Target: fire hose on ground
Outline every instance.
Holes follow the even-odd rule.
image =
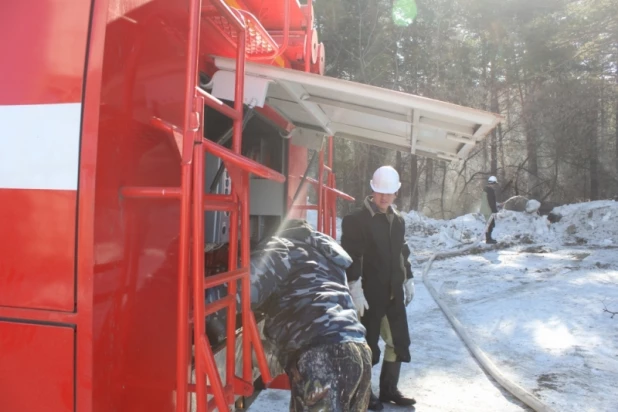
[[[466,247],[452,251],[433,254],[424,266],[422,274],[423,282],[433,298],[449,321],[472,355],[486,372],[499,384],[506,390],[525,404],[537,412],[554,412],[551,408],[531,393],[505,376],[496,365],[471,338],[460,321],[456,318],[451,310],[440,298],[438,293],[430,282],[427,275],[433,262],[437,257],[444,258],[452,257],[461,255],[478,246],[480,242],[477,242]]]

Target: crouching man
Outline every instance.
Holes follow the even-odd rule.
[[[365,329],[359,321],[346,281],[346,269],[352,262],[352,258],[331,237],[315,231],[303,220],[288,220],[277,233],[253,252],[251,258],[251,293],[252,307],[265,314],[264,336],[276,347],[278,358],[290,379],[291,391],[290,411],[320,410],[325,411],[367,411],[371,381],[371,351],[365,340]]]

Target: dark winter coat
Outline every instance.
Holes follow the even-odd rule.
[[[400,361],[409,362],[410,358],[409,348],[410,342],[404,300],[403,284],[405,280],[414,277],[409,262],[410,250],[404,238],[405,232],[405,223],[403,217],[391,207],[386,213],[381,213],[370,197],[365,199],[363,208],[345,217],[342,222],[341,245],[354,261],[346,272],[349,283],[362,278],[362,287],[369,306],[361,320],[367,329],[367,340],[374,354],[374,364],[379,360],[379,351],[377,345],[381,320],[387,315],[391,329],[396,353]]]
[[[480,211],[485,217],[487,221],[491,215],[498,212],[497,207],[496,197],[494,189],[491,185],[486,185],[483,192],[481,200],[481,206]]]

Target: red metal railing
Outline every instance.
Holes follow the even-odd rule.
[[[317,194],[317,205],[292,205],[289,207],[299,210],[317,210],[317,216],[316,229],[336,239],[336,215],[337,217],[336,202],[338,198],[349,201],[356,201],[353,197],[343,192],[336,189],[336,176],[333,170],[333,157],[334,153],[333,140],[333,136],[329,137],[328,153],[329,165],[324,165],[324,148],[319,153],[318,180],[308,177],[305,180],[314,187]],[[326,185],[324,183],[324,173],[328,173]]]
[[[181,203],[178,274],[176,412],[187,412],[188,391],[196,391],[197,412],[207,411],[215,407],[222,411],[226,411],[236,395],[249,395],[253,392],[251,346],[255,351],[262,379],[267,384],[272,380],[253,313],[250,308],[249,247],[249,173],[284,183],[284,176],[241,155],[246,27],[242,14],[232,9],[222,0],[211,0],[211,4],[234,30],[237,38],[235,98],[233,109],[197,87],[198,36],[201,16],[201,0],[190,0],[189,27],[183,127],[178,127],[158,118],[153,118],[152,125],[178,138],[181,161],[181,187],[123,187],[120,193],[126,198],[179,199]],[[228,272],[204,279],[204,210],[230,211]],[[213,351],[205,335],[205,315],[227,308],[226,377],[224,385],[218,372]],[[205,151],[222,159],[232,179],[232,195],[205,195],[203,177]],[[233,119],[232,151],[203,137],[204,104]],[[242,284],[241,303],[243,328],[242,343],[242,378],[236,377],[235,338],[235,324],[237,283],[240,279]],[[194,327],[196,383],[192,386],[188,384],[189,364],[189,323]],[[204,301],[204,289],[228,283],[228,297],[207,305]],[[192,261],[193,323],[189,316],[189,261]],[[238,255],[238,233],[239,223],[241,240],[240,249],[241,269],[237,269]]]
[[[198,412],[215,406],[220,410],[226,410],[236,394],[249,396],[252,392],[252,373],[251,344],[253,346],[264,383],[269,383],[271,379],[256,322],[250,307],[249,248],[249,173],[281,182],[286,181],[284,176],[242,156],[241,151],[245,55],[245,45],[248,28],[244,25],[249,19],[237,19],[237,14],[222,1],[218,0],[211,2],[236,28],[237,48],[234,109],[231,113],[224,104],[216,107],[233,120],[232,151],[202,137],[194,153],[195,190],[194,195],[195,242],[194,253],[195,268],[193,273],[194,285],[194,314],[196,319],[204,320],[206,314],[227,307],[226,372],[226,386],[222,385],[214,360],[214,355],[205,335],[203,320],[195,329],[196,359],[196,392],[198,400],[197,407]],[[203,267],[204,236],[203,210],[211,208],[204,203],[203,182],[203,167],[205,150],[216,156],[224,162],[232,181],[232,196],[222,195],[211,205],[230,209],[229,256],[228,260],[229,272],[208,280],[207,287],[214,287],[224,283],[228,283],[228,299],[205,306],[203,297],[205,289]],[[242,342],[242,380],[236,376],[235,339],[235,326],[237,280],[241,280],[241,308],[243,329]],[[237,270],[238,244],[238,225],[240,221],[240,254],[242,269]],[[206,393],[213,393],[213,399],[206,403]],[[203,379],[207,375],[211,386],[206,387]],[[201,92],[202,99],[213,97]],[[257,25],[253,24],[250,29],[255,30]],[[218,195],[208,195],[214,198]]]
[[[285,1],[284,18],[284,30],[282,44],[278,45],[253,14],[247,10],[239,9],[233,9],[226,5],[232,15],[228,14],[220,4],[216,4],[216,0],[213,2],[214,10],[205,10],[201,13],[206,22],[223,36],[232,47],[237,46],[241,40],[247,44],[244,50],[249,59],[255,61],[273,60],[282,55],[287,48],[289,43],[290,11],[289,1]],[[240,24],[243,28],[242,36],[239,31]]]

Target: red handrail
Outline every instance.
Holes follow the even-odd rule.
[[[331,187],[325,186],[323,186],[324,190],[331,192],[341,198],[348,201],[355,201],[355,198],[337,189]],[[308,182],[315,186],[318,186],[318,181],[312,178],[308,177],[307,178],[307,182]]]
[[[307,182],[313,185],[317,193],[318,198],[317,205],[290,205],[290,209],[305,210],[317,210],[317,229],[333,237],[336,237],[336,201],[339,198],[349,201],[355,201],[355,198],[335,188],[336,184],[336,176],[333,172],[334,148],[333,137],[329,136],[328,152],[329,165],[324,163],[324,148],[319,153],[318,176],[318,180],[308,177],[304,178]],[[324,183],[324,172],[328,173],[326,185]]]
[[[130,198],[165,198],[180,199],[182,194],[181,188],[176,187],[123,187],[120,192],[123,197]]]
[[[204,307],[203,314],[207,316],[225,308],[229,308],[229,306],[234,299],[235,301],[235,295],[229,295],[214,302],[205,305]],[[231,316],[234,317],[236,316]]]
[[[329,185],[332,190],[335,191],[336,181],[336,177],[333,172],[334,162],[334,147],[333,136],[329,136]],[[330,203],[331,229],[331,236],[336,238],[336,198],[333,198]]]
[[[285,182],[285,176],[261,164],[232,151],[210,140],[204,139],[203,143],[205,150],[222,159],[228,167],[234,167],[247,172],[252,173],[258,176],[281,183]]]
[[[188,361],[188,332],[189,328],[188,317],[188,289],[189,245],[190,203],[190,197],[189,193],[192,181],[191,167],[191,163],[182,163],[181,169],[181,193],[179,248],[178,277],[177,328],[177,379],[176,383],[177,387],[177,394],[176,404],[178,412],[185,412],[187,405]],[[184,140],[186,145],[187,139],[188,135],[186,135]]]
[[[186,61],[185,95],[184,108],[183,133],[181,156],[181,195],[179,249],[177,332],[177,359],[176,382],[177,386],[176,401],[177,411],[185,412],[187,407],[188,361],[189,310],[188,297],[188,283],[190,223],[191,189],[192,185],[191,160],[196,128],[200,119],[196,119],[195,96],[195,89],[197,85],[197,62],[199,46],[198,40],[201,0],[192,0],[189,5],[188,28],[188,40]]]
[[[323,179],[324,170],[323,167],[324,155],[324,151],[322,148],[319,154],[318,181],[317,180],[318,185],[318,203],[317,226],[317,230],[321,232],[323,231],[323,208],[324,202]]]
[[[242,119],[242,112],[239,112],[235,109],[228,106],[214,96],[197,87],[196,90],[200,95],[204,97],[206,105],[213,109],[230,118],[234,120]]]
[[[232,270],[228,272],[215,275],[211,276],[204,280],[203,288],[206,289],[220,285],[227,282],[231,282],[239,279],[248,274],[249,270],[248,268],[242,268],[238,269]],[[229,296],[235,296],[234,294]]]

